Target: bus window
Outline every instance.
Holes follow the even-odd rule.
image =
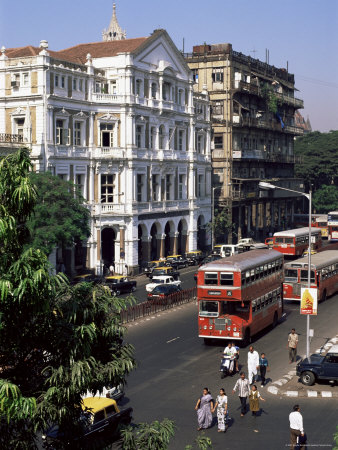
[[[269,272],[268,271],[268,265],[264,265],[264,276],[267,276]]]
[[[298,280],[298,275],[297,270],[293,269],[285,269],[285,282],[297,282]]]
[[[241,272],[241,285],[244,286],[245,286],[246,282],[246,276],[244,271],[242,274]]]
[[[216,301],[200,301],[199,309],[200,315],[210,316],[213,317],[217,317],[218,315],[218,302]]]
[[[218,283],[218,273],[216,272],[205,272],[205,284],[208,285],[217,285]]]
[[[221,272],[220,275],[220,284],[222,285],[233,286],[233,280],[234,276],[233,272]]]
[[[285,237],[284,240],[285,243],[288,244],[293,244],[293,238],[287,237]]]
[[[252,303],[252,312],[255,312],[256,310],[256,300],[253,300]]]
[[[276,237],[275,240],[276,243],[283,243],[283,237]]]
[[[247,286],[250,282],[250,270],[248,270],[245,272],[246,280],[246,281]]]
[[[251,275],[251,282],[254,282],[255,280],[255,269],[251,269],[250,273]]]
[[[307,282],[308,280],[308,271],[306,270],[301,270],[300,281],[303,282]],[[311,282],[312,283],[316,282],[315,281],[315,275],[314,271],[311,271],[311,276],[310,274]]]

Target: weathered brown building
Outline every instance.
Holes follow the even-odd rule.
[[[286,69],[281,69],[234,51],[231,44],[205,45],[193,46],[193,52],[184,55],[189,67],[193,71],[194,89],[200,91],[207,89],[210,96],[213,134],[212,144],[213,190],[216,207],[224,207],[228,209],[234,224],[234,235],[239,237],[252,236],[262,238],[270,232],[288,225],[292,220],[295,199],[292,194],[281,190],[263,191],[259,188],[259,182],[263,180],[290,189],[303,191],[302,181],[294,177],[294,137],[303,134],[302,128],[295,126],[295,111],[299,108],[303,108],[303,100],[294,97],[295,87],[294,75],[289,73]]]

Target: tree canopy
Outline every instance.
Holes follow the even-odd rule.
[[[316,213],[327,213],[331,211],[338,211],[338,190],[336,186],[332,185],[328,186],[324,185],[314,193],[313,198],[313,203]]]
[[[113,297],[105,287],[99,285],[94,287],[89,283],[82,283],[71,287],[62,275],[53,275],[46,256],[40,249],[25,246],[31,240],[27,222],[32,215],[37,199],[37,193],[29,173],[31,166],[28,149],[21,149],[0,161],[0,379],[0,448],[23,449],[36,448],[36,434],[52,424],[58,424],[66,441],[78,430],[81,411],[81,396],[88,391],[95,391],[109,385],[114,386],[124,382],[126,376],[135,366],[132,347],[122,341],[125,331],[120,320],[120,310],[126,306],[126,300]]]
[[[296,176],[304,179],[306,186],[306,191],[309,191],[310,184],[315,192],[323,185],[332,185],[338,186],[338,161],[337,157],[338,151],[338,131],[331,131],[328,133],[321,133],[317,131],[305,135],[296,139],[294,147],[295,155],[302,156],[302,163],[296,164],[295,169]]]
[[[49,255],[55,246],[68,247],[72,247],[75,242],[82,241],[88,238],[90,234],[89,220],[90,216],[88,209],[83,206],[83,199],[73,184],[49,173],[36,173],[32,172],[29,177],[32,184],[36,186],[37,200],[33,213],[29,219],[28,223],[28,227],[31,233],[31,245],[42,250]]]

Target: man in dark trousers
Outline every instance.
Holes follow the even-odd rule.
[[[245,416],[246,410],[246,400],[250,393],[250,385],[249,380],[245,378],[245,373],[241,371],[240,376],[240,377],[237,381],[233,389],[232,393],[233,395],[238,388],[238,393],[241,404],[241,417]]]
[[[294,328],[293,328],[288,336],[289,359],[289,361],[290,365],[291,363],[296,362],[297,356],[297,355],[298,335],[296,333]]]
[[[302,450],[305,448],[304,444],[306,439],[304,439],[305,434],[304,433],[303,422],[303,418],[300,412],[300,407],[297,403],[293,408],[293,411],[289,414],[290,430],[290,449],[293,450],[297,449]],[[299,443],[297,446],[297,438]]]

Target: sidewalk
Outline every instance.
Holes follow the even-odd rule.
[[[338,398],[338,388],[336,383],[330,383],[326,380],[318,381],[312,386],[306,386],[301,383],[296,373],[296,369],[294,368],[288,371],[282,378],[269,384],[267,388],[268,392],[275,395],[291,397],[327,398]],[[321,353],[325,355],[331,346],[338,343],[338,335],[337,335],[331,339],[323,348],[315,350],[315,353]]]

